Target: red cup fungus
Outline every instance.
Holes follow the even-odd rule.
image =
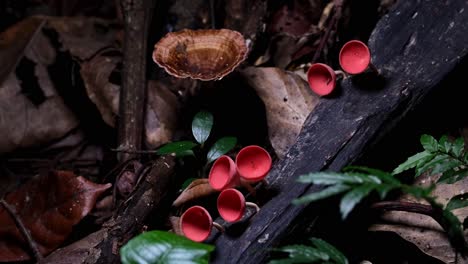
[[[259,210],[259,208],[256,204],[244,201],[246,200],[242,193],[235,189],[230,188],[225,190],[221,192],[217,200],[217,205],[218,211],[220,215],[225,221],[230,222],[236,222],[240,220],[243,216],[245,212],[246,206],[254,207],[257,213]]]
[[[237,171],[240,177],[244,180],[248,182],[255,182],[262,181],[267,174],[270,170],[272,165],[272,161],[271,157],[268,152],[264,149],[260,147],[255,145],[251,145],[243,148],[239,152],[236,157],[236,161]]]
[[[312,91],[321,96],[329,95],[334,89],[336,85],[336,74],[334,70],[329,66],[325,64],[320,63],[316,63],[311,65],[307,72],[307,80]]]
[[[200,206],[192,206],[183,213],[180,219],[181,230],[184,236],[196,242],[201,242],[207,239],[211,232],[213,226],[222,231],[224,230],[220,225],[212,221],[212,219],[208,211],[204,208]]]
[[[209,183],[213,189],[220,191],[225,189],[239,185],[239,176],[238,176],[235,163],[229,156],[223,155],[214,162],[210,171],[209,176]]]
[[[369,49],[366,44],[360,41],[356,40],[352,40],[344,44],[341,50],[339,56],[339,62],[341,66],[344,71],[350,74],[358,74],[364,72],[368,68],[370,64],[371,56]]]

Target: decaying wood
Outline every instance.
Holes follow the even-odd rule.
[[[122,88],[120,97],[119,120],[119,149],[128,150],[140,150],[142,143],[144,111],[146,88],[147,37],[151,14],[151,10],[153,0],[122,0],[121,5],[123,13],[124,21],[125,38],[123,50],[123,65]],[[127,153],[122,153],[119,160],[123,161],[129,159],[132,155]]]
[[[399,1],[395,9],[378,23],[369,41],[373,64],[379,69],[382,78],[371,78],[371,76],[357,76],[345,79],[341,84],[340,94],[333,98],[323,99],[307,119],[295,145],[291,148],[285,158],[276,164],[268,177],[269,189],[275,189],[279,193],[261,207],[260,212],[252,218],[250,224],[240,237],[229,237],[227,232],[216,240],[216,252],[213,263],[259,263],[265,260],[271,252],[267,249],[277,246],[280,241],[289,235],[304,231],[303,221],[309,216],[319,214],[310,207],[291,205],[292,200],[306,193],[317,191],[321,187],[296,183],[297,176],[305,173],[329,169],[338,170],[360,157],[368,147],[375,143],[424,98],[467,55],[468,5],[467,1]]]
[[[145,178],[137,185],[137,189],[129,197],[117,212],[116,215],[106,222],[100,230],[66,247],[56,250],[40,263],[84,263],[88,264],[101,263],[118,263],[120,258],[118,252],[121,246],[143,229],[145,220],[151,211],[160,208],[161,202],[171,190],[171,186],[175,186],[173,177],[174,167],[174,159],[171,157],[160,157],[152,164],[150,169],[147,174],[140,176]]]

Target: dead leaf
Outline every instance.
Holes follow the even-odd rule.
[[[306,118],[319,102],[318,98],[310,89],[307,83],[294,73],[283,71],[277,68],[263,68],[249,67],[241,72],[242,75],[257,93],[265,105],[268,126],[268,130],[270,141],[277,155],[281,158],[285,155],[290,146],[294,144]]]
[[[108,50],[99,54],[81,65],[81,74],[85,84],[86,90],[90,99],[97,107],[106,123],[111,126],[115,126],[116,118],[118,114],[120,86],[120,71],[121,55],[119,51],[115,50]],[[155,148],[171,140],[175,129],[177,125],[177,115],[180,104],[175,94],[165,85],[161,82],[155,81],[148,81],[147,100],[145,123],[145,137],[148,148]]]
[[[383,213],[382,217],[383,223],[376,224],[370,227],[370,231],[383,231],[394,232],[404,239],[416,245],[421,251],[446,263],[467,263],[468,260],[463,260],[460,255],[456,253],[447,238],[446,234],[437,222],[428,216],[414,213],[395,211]],[[445,206],[453,196],[467,192],[468,178],[453,184],[437,184],[435,189],[432,194],[437,197],[437,201]],[[417,180],[415,184],[425,186],[435,183],[440,175],[432,175],[426,174],[417,178]],[[461,222],[468,216],[468,207],[465,207],[451,211],[457,216]],[[406,195],[399,198],[402,200],[428,204],[426,202],[418,200],[410,196]],[[465,239],[468,239],[468,233],[465,231]]]
[[[192,182],[179,196],[173,203],[173,207],[177,207],[189,201],[202,197],[207,196],[211,194],[217,192],[211,186],[208,181],[208,179],[197,179]]]
[[[130,162],[120,174],[117,179],[116,186],[119,194],[120,194],[125,197],[130,194],[133,190],[137,182],[139,174],[140,169],[142,168],[142,164],[136,160],[132,161],[130,161]]]
[[[180,224],[180,217],[172,216],[171,217],[170,215],[169,220],[171,227],[172,231],[176,234],[183,236],[182,230]]]
[[[112,186],[109,184],[97,184],[90,181],[81,176],[78,177],[73,173],[65,171],[56,171],[46,175],[37,177],[22,185],[20,188],[6,196],[5,200],[15,208],[18,215],[28,229],[42,254],[46,255],[63,243],[72,230],[72,227],[88,214],[93,208],[99,195]],[[21,261],[29,259],[28,248],[23,237],[15,225],[13,220],[5,209],[0,208],[0,262]]]
[[[48,67],[55,61],[56,54],[49,40],[42,34],[37,33],[29,39],[28,43],[20,53],[15,46],[16,42],[12,38],[10,43],[4,43],[5,52],[0,55],[8,54],[10,50],[17,53],[19,58],[10,58],[6,55],[6,59],[14,59],[18,61],[16,69],[17,74],[12,70],[0,85],[0,153],[9,152],[17,148],[23,148],[43,144],[59,138],[66,134],[78,125],[78,121],[66,106],[56,90],[47,71]],[[31,18],[32,22],[22,23],[16,26],[27,25],[34,22],[41,24],[36,18]],[[1,35],[7,35],[11,34],[8,30]],[[15,29],[16,25],[12,30],[17,31],[22,29]]]

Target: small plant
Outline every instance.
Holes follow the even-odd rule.
[[[283,259],[271,260],[268,264],[283,264],[306,263],[318,263],[341,264],[348,264],[348,260],[340,251],[330,244],[323,240],[316,238],[311,238],[310,240],[312,244],[311,246],[305,245],[291,245],[276,249],[274,251],[289,253],[288,258]]]
[[[124,246],[120,249],[121,261],[124,264],[132,264],[136,263],[141,264],[152,264],[156,263],[173,264],[185,263],[190,264],[208,264],[209,262],[210,253],[214,250],[214,246],[200,243],[194,242],[184,237],[169,232],[161,231],[149,231],[141,234],[133,238]]]
[[[296,205],[320,200],[343,193],[340,204],[341,217],[345,219],[357,204],[373,192],[377,193],[381,199],[385,199],[389,191],[399,191],[427,201],[429,205],[414,203],[382,202],[371,206],[376,209],[406,211],[424,214],[430,216],[439,223],[446,232],[453,247],[460,252],[467,252],[468,247],[464,238],[462,226],[459,220],[451,211],[452,210],[468,206],[468,193],[463,193],[452,198],[445,207],[437,202],[431,194],[435,186],[424,187],[412,186],[404,184],[393,176],[414,168],[416,177],[420,176],[424,172],[429,171],[433,174],[441,174],[437,183],[454,183],[463,179],[468,175],[468,152],[464,151],[464,143],[463,138],[458,138],[453,142],[449,141],[447,136],[443,136],[439,141],[428,135],[423,135],[420,140],[424,150],[408,158],[405,162],[401,164],[391,173],[367,167],[351,166],[344,168],[342,172],[317,172],[299,176],[298,181],[304,183],[310,183],[324,186],[322,190],[304,196],[292,202]],[[295,261],[282,263],[300,263]],[[312,256],[315,262],[316,257]],[[294,258],[291,253],[290,258]],[[464,223],[468,222],[465,218]]]
[[[190,155],[194,156],[195,155],[192,149],[198,146],[203,150],[206,142],[210,136],[213,125],[213,117],[211,113],[203,111],[200,111],[194,117],[192,123],[192,134],[196,141],[197,142],[189,141],[180,141],[169,143],[158,149],[157,154],[162,155],[169,154],[173,154],[180,157]],[[236,144],[238,140],[234,137],[222,137],[213,144],[206,154],[206,164],[209,164],[232,149]]]

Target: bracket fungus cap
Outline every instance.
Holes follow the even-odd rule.
[[[239,32],[226,29],[220,29],[194,30],[184,29],[184,30],[169,33],[158,42],[155,45],[152,57],[155,62],[169,74],[179,78],[187,78],[198,79],[203,81],[218,80],[230,73],[242,62],[247,58],[248,49],[244,37]]]

